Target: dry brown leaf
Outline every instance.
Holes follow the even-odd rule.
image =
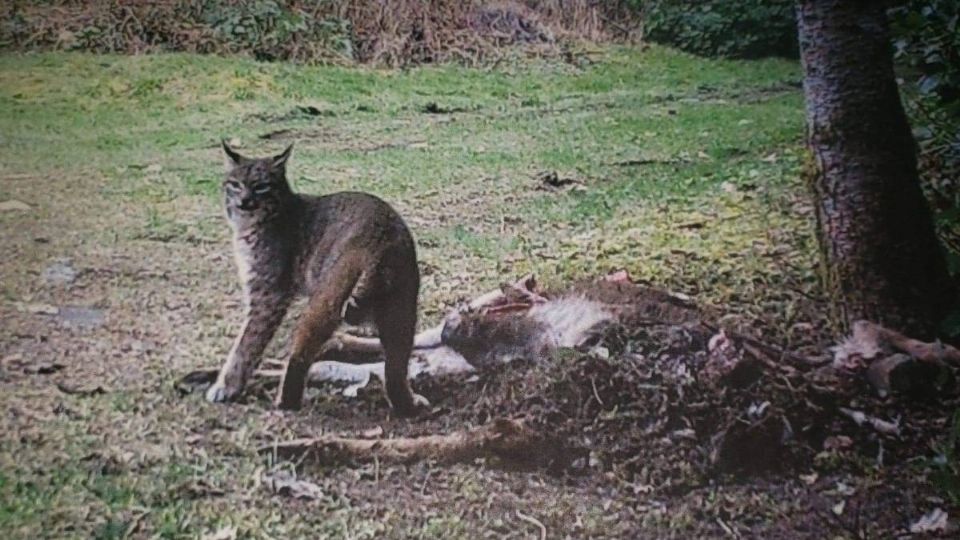
[[[19,200],[12,199],[6,201],[0,202],[0,211],[28,211],[33,210],[31,206]]]
[[[323,490],[317,485],[313,483],[295,478],[292,474],[284,472],[277,472],[273,473],[265,473],[261,478],[263,485],[273,492],[279,495],[305,500],[314,500],[322,498],[324,494]]]

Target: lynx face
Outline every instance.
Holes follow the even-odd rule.
[[[224,142],[225,162],[226,173],[223,183],[224,202],[227,218],[235,225],[248,221],[257,221],[261,218],[276,216],[284,202],[292,193],[285,176],[285,165],[292,151],[292,145],[279,155],[271,157],[254,159],[243,157]]]

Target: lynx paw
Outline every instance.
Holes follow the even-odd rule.
[[[230,389],[219,380],[209,387],[206,393],[206,400],[212,403],[219,403],[228,401],[234,398],[238,394],[238,390]]]
[[[410,403],[392,407],[397,416],[409,418],[414,417],[430,409],[430,403],[424,396],[414,393],[413,392]]]
[[[299,410],[302,405],[302,399],[297,400],[289,398],[285,398],[281,395],[275,399],[274,404],[276,408],[280,410],[291,411]]]

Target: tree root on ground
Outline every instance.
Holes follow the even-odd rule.
[[[274,454],[280,458],[291,459],[309,458],[326,465],[342,464],[360,461],[374,461],[398,463],[408,463],[426,460],[434,460],[444,463],[458,463],[469,462],[479,458],[496,458],[512,464],[536,465],[555,452],[556,446],[519,420],[499,419],[479,427],[440,435],[370,439],[329,436],[299,439],[271,444],[258,448],[260,453]]]

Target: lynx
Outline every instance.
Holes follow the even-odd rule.
[[[293,333],[290,353],[275,404],[283,409],[297,409],[301,405],[308,369],[320,356],[330,336],[344,322],[351,324],[371,323],[377,328],[385,359],[385,384],[388,399],[398,415],[411,416],[426,400],[412,392],[408,380],[408,365],[414,339],[420,279],[414,241],[404,221],[386,202],[368,193],[342,192],[318,197],[294,193],[286,178],[286,166],[294,145],[274,157],[252,159],[242,156],[223,141],[226,173],[223,188],[226,217],[232,229],[234,253],[244,296],[245,322],[214,384],[207,390],[207,401],[220,402],[237,398],[260,362],[262,353],[275,333],[294,297],[305,296],[309,299]]]

